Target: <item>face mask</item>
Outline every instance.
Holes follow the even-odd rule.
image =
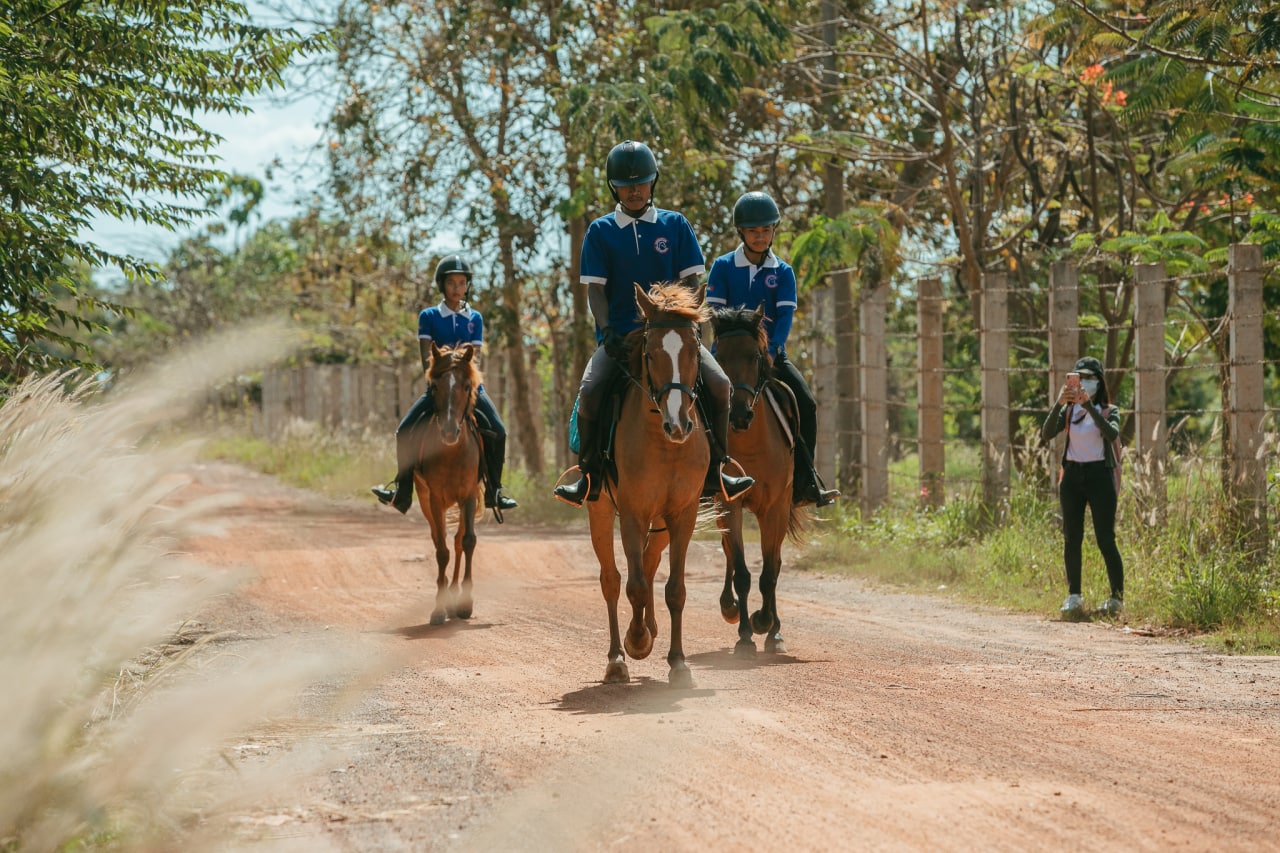
[[[1085,379],[1081,378],[1081,386],[1086,395],[1092,400],[1098,389],[1099,382],[1095,379]]]

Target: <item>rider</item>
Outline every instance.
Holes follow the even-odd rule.
[[[787,357],[785,347],[797,305],[797,287],[793,268],[772,253],[772,244],[780,218],[779,208],[768,193],[753,190],[740,197],[733,207],[733,223],[742,242],[737,249],[714,260],[708,279],[707,302],[716,305],[754,309],[762,305],[770,328],[768,346],[776,375],[794,392],[799,412],[800,435],[795,447],[795,470],[793,482],[793,502],[798,505],[815,504],[820,507],[832,504],[840,492],[823,488],[813,463],[813,452],[816,442],[816,403],[812,392],[797,368]]]
[[[646,144],[628,140],[613,147],[606,160],[606,177],[617,206],[614,211],[591,222],[585,237],[581,254],[580,279],[587,287],[588,303],[597,327],[597,346],[582,377],[578,401],[579,465],[582,475],[577,482],[556,487],[555,497],[576,506],[598,498],[603,478],[597,428],[603,396],[625,355],[624,335],[643,325],[632,282],[645,286],[679,280],[692,287],[705,268],[705,261],[689,221],[679,213],[654,207],[651,195],[659,174],[656,157]],[[700,346],[699,371],[702,384],[711,397],[712,461],[707,477],[709,489],[720,490],[729,501],[740,497],[754,484],[753,478],[728,476],[722,469],[727,456],[728,414],[731,387],[727,377],[704,346]]]
[[[473,275],[470,265],[459,255],[451,255],[441,260],[435,269],[435,282],[443,297],[441,304],[420,311],[418,320],[420,356],[424,372],[430,363],[431,345],[455,347],[469,342],[479,351],[483,343],[483,317],[465,302]],[[429,386],[402,420],[396,432],[397,474],[394,485],[374,487],[372,491],[383,504],[388,504],[405,514],[412,504],[414,489],[413,475],[419,444],[415,437],[416,429],[434,414],[432,393]],[[505,458],[506,429],[483,385],[476,390],[475,411],[486,419],[493,434],[484,436],[484,461],[487,473],[484,506],[496,510],[495,514],[501,523],[501,511],[516,508],[519,504],[500,486]]]

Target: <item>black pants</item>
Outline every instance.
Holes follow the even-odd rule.
[[[1070,594],[1080,594],[1082,587],[1082,552],[1085,506],[1089,506],[1097,544],[1106,566],[1112,594],[1122,599],[1124,587],[1123,562],[1116,543],[1115,524],[1117,501],[1112,472],[1104,462],[1078,463],[1066,461],[1059,491],[1063,520],[1064,544],[1064,561]]]
[[[780,352],[775,360],[774,369],[776,377],[789,387],[795,395],[797,403],[800,437],[811,451],[815,451],[816,441],[816,401],[810,388],[800,372],[787,357],[785,352]]]

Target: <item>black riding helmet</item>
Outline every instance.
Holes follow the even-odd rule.
[[[465,275],[469,289],[473,275],[471,266],[459,255],[452,255],[446,257],[439,262],[436,268],[434,278],[440,292],[444,295],[444,282],[447,275],[455,273],[461,273]]]
[[[613,147],[606,160],[606,175],[610,191],[616,203],[620,200],[615,188],[651,182],[656,186],[659,171],[656,159],[650,148],[645,143],[628,140]]]
[[[768,194],[760,191],[752,191],[745,194],[738,199],[733,208],[733,225],[738,229],[775,225],[780,221],[780,214],[778,206]]]

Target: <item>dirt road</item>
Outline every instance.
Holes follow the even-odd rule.
[[[730,654],[737,635],[720,617],[717,602],[723,569],[716,543],[693,542],[684,644],[697,688],[678,692],[666,686],[667,625],[663,611],[653,656],[631,663],[631,684],[603,685],[608,630],[586,529],[550,532],[488,522],[478,532],[475,617],[435,628],[426,623],[435,590],[425,521],[371,505],[327,503],[228,465],[201,467],[189,494],[236,493],[228,536],[192,540],[187,549],[210,564],[254,566],[260,579],[210,618],[248,643],[335,636],[385,666],[356,702],[312,729],[344,757],[237,818],[245,849],[400,851],[455,850],[1032,850],[1275,850],[1280,844],[1280,674],[1277,659],[1225,657],[1106,624],[1074,624],[961,606],[944,600],[872,590],[852,580],[792,571],[780,583],[780,611],[789,654],[743,662]],[[289,750],[293,743],[276,732],[254,740],[262,752]]]

